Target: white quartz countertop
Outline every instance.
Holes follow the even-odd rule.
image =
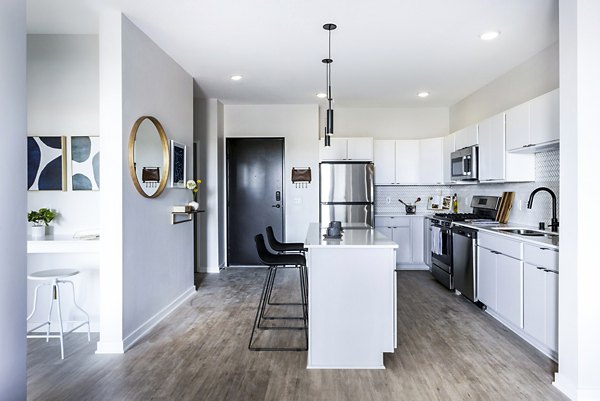
[[[553,238],[541,237],[533,237],[512,233],[505,232],[494,228],[522,228],[534,230],[538,228],[525,225],[513,223],[503,224],[499,223],[495,224],[485,224],[483,225],[474,223],[458,222],[454,222],[453,224],[491,233],[507,237],[513,239],[517,239],[523,242],[529,243],[540,246],[543,246],[555,249],[559,249],[559,235]]]
[[[339,247],[356,248],[376,247],[381,248],[398,248],[398,245],[382,233],[365,224],[343,224],[344,231],[341,239],[324,239],[322,235],[326,233],[326,224],[322,227],[317,223],[310,223],[305,242],[305,248]]]

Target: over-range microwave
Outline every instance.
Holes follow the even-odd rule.
[[[451,179],[455,181],[461,181],[478,180],[478,147],[476,146],[464,148],[451,153]]]

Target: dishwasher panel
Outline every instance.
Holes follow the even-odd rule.
[[[474,302],[478,301],[476,286],[476,245],[477,231],[463,227],[457,226],[452,227],[453,249],[453,254],[452,258],[453,262],[454,282],[455,289],[461,292],[465,297]]]

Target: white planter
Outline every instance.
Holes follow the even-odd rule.
[[[200,205],[199,204],[198,202],[193,201],[188,203],[188,206],[193,207],[191,208],[195,211],[198,210]]]
[[[45,237],[46,233],[46,225],[36,226],[35,225],[31,227],[31,234],[32,238],[36,239],[40,239]]]

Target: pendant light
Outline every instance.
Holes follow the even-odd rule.
[[[331,80],[331,64],[333,63],[333,59],[331,57],[331,31],[336,29],[338,27],[332,23],[328,23],[322,26],[328,33],[328,58],[322,60],[323,63],[326,64],[326,74],[327,96],[328,106],[326,114],[325,141],[325,146],[328,147],[331,145],[330,137],[333,133],[333,125],[334,119],[332,105],[333,97],[332,99]]]

